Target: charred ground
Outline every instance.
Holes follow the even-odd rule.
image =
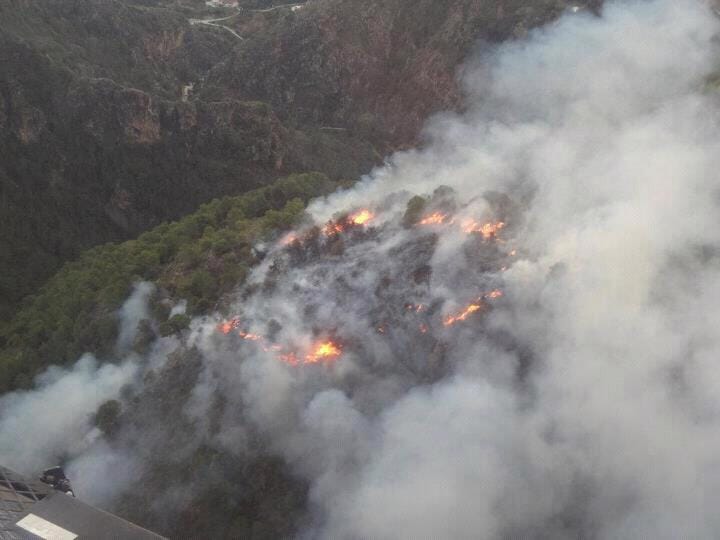
[[[259,424],[241,398],[239,373],[256,360],[274,362],[293,373],[305,397],[335,388],[351,398],[371,417],[411,388],[438,383],[455,370],[466,345],[481,336],[491,346],[515,355],[521,345],[484,323],[488,312],[503,308],[503,273],[519,258],[511,238],[521,223],[518,202],[495,192],[483,196],[489,210],[475,220],[456,218],[466,207],[449,188],[442,188],[398,211],[408,196],[400,193],[382,205],[336,215],[326,223],[304,223],[268,244],[259,277],[225,300],[225,319],[213,317],[186,333],[160,369],[146,365],[142,384],[124,395],[106,436],[113,451],[132,454],[140,469],[133,472],[143,481],[144,490],[127,490],[114,504],[112,510],[173,537],[188,533],[192,536],[273,538],[292,535],[314,524],[307,521],[310,500],[308,479],[289,466],[287,451],[277,446],[277,426]],[[430,282],[444,281],[429,270],[441,234],[464,238],[460,267],[475,269],[462,277],[447,275],[464,294],[455,306],[434,295]],[[187,411],[199,388],[206,388],[213,397],[197,417]],[[302,424],[300,402],[296,411],[290,404],[285,420],[291,441],[294,423]],[[385,265],[377,260],[377,251],[392,238]],[[299,335],[291,306],[296,308],[306,334]],[[526,367],[521,362],[516,369],[517,384],[522,386]],[[331,344],[330,354],[317,353],[319,344]],[[223,443],[229,429],[243,436]],[[161,322],[152,318],[145,323],[156,330]],[[286,312],[273,310],[284,303]],[[137,349],[151,359],[149,350]],[[444,220],[428,220],[440,214]],[[485,228],[470,227],[480,222]]]

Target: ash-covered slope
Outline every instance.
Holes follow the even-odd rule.
[[[719,20],[705,2],[624,1],[607,6],[602,19],[579,13],[521,43],[501,46],[480,70],[469,69],[465,80],[471,99],[466,114],[438,117],[429,128],[431,143],[425,150],[402,153],[353,188],[311,204],[307,221],[292,233],[254,248],[263,261],[218,313],[193,319],[188,332],[150,342],[142,355],[118,349],[119,365],[99,368],[86,358],[70,371],[49,371],[34,390],[1,398],[0,457],[18,470],[63,457],[78,493],[165,533],[217,537],[382,538],[713,538],[720,528],[716,515],[719,406],[716,374],[720,236],[717,229],[720,104],[705,82],[717,68]],[[37,410],[50,410],[56,396],[91,385],[99,390],[54,413],[64,429],[38,429]],[[138,287],[124,314],[127,328],[150,315],[142,308],[145,285]],[[117,400],[102,410],[94,428],[86,421],[103,399]],[[19,440],[41,450],[20,452]]]

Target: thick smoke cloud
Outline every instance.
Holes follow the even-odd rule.
[[[148,365],[156,367],[164,362],[164,358],[173,347],[171,339],[158,342],[146,359],[141,359],[129,350],[137,334],[138,323],[147,315],[147,301],[155,286],[149,283],[138,283],[118,313],[119,335],[115,349],[123,354],[116,363],[101,362],[90,354],[84,355],[70,368],[51,367],[35,379],[35,390],[10,393],[0,397],[0,464],[33,477],[46,467],[62,463],[73,480],[75,491],[83,497],[102,503],[110,500],[134,480],[137,469],[132,456],[109,447],[103,439],[101,431],[94,426],[93,418],[100,405],[108,400],[121,398],[122,391],[137,384],[139,377]]]
[[[89,419],[101,403],[117,396],[122,386],[132,379],[136,368],[131,362],[120,365],[107,364],[100,367],[94,357],[86,354],[68,371],[53,366],[36,380],[38,388],[34,391],[9,393],[0,399],[0,409],[2,416],[0,422],[0,458],[6,466],[25,472],[36,472],[54,464],[58,458],[81,453],[91,446],[98,435],[90,424]]]
[[[299,466],[318,459],[333,468],[340,448],[343,475],[311,471],[320,518],[309,536],[358,538],[483,537],[712,538],[720,526],[713,511],[720,476],[717,386],[719,245],[718,218],[718,98],[705,92],[706,80],[717,67],[717,20],[705,3],[654,1],[610,3],[601,17],[568,17],[524,42],[505,46],[467,72],[470,111],[461,117],[439,117],[429,129],[430,149],[400,155],[357,189],[316,204],[312,209],[320,222],[341,209],[375,206],[383,220],[408,198],[392,196],[398,192],[429,193],[440,184],[452,187],[473,216],[487,210],[479,197],[490,189],[510,195],[522,209],[522,218],[507,238],[521,254],[504,273],[477,278],[488,287],[504,289],[505,301],[486,316],[486,324],[445,337],[452,374],[429,388],[407,389],[406,381],[421,382],[389,370],[381,380],[371,376],[402,360],[417,368],[432,355],[409,341],[387,351],[367,330],[377,276],[403,274],[393,266],[412,264],[395,248],[411,240],[411,232],[385,229],[376,244],[364,242],[328,268],[287,272],[290,280],[280,294],[265,295],[251,318],[287,318],[283,326],[309,332],[301,307],[320,302],[313,319],[364,339],[361,357],[342,359],[364,383],[349,386],[350,403],[330,403],[323,413],[335,421],[297,427],[297,440],[288,439],[286,424],[271,436],[290,459],[311,441],[324,441]],[[477,295],[476,267],[455,235],[442,232],[431,261],[431,296],[443,298],[445,314]],[[252,412],[268,405],[261,389],[244,403]],[[416,290],[401,280],[390,286],[414,303]],[[253,373],[253,383],[265,389],[276,377]],[[505,335],[515,346],[503,349],[488,336]],[[331,428],[342,423],[344,435],[334,435]]]
[[[720,308],[720,130],[718,98],[706,81],[720,66],[717,40],[720,24],[708,5],[699,1],[639,0],[607,3],[602,16],[571,15],[517,43],[503,45],[466,67],[467,112],[435,118],[427,128],[428,147],[397,155],[353,189],[313,203],[310,221],[321,225],[343,213],[368,208],[376,215],[370,223],[331,235],[306,227],[296,232],[302,241],[271,248],[227,312],[194,321],[182,345],[200,357],[201,371],[178,416],[195,427],[183,450],[203,444],[242,457],[264,452],[281,458],[310,485],[308,516],[301,538],[714,538],[720,528],[715,510],[720,502],[720,379],[718,367]],[[137,476],[151,449],[135,443],[139,434],[130,428],[111,443],[102,440],[77,456],[77,477],[88,479],[117,466]],[[332,364],[288,365],[288,356],[301,361],[319,339],[340,343],[343,356]],[[446,216],[444,223],[425,227],[405,213],[414,194],[426,197],[420,218],[436,211]],[[471,220],[505,224],[497,235],[465,234],[459,225]],[[443,323],[473,302],[478,308],[455,325]],[[3,400],[43,400],[51,384],[35,392]],[[8,421],[22,412],[2,412],[0,434],[16,429]],[[175,343],[160,340],[153,354],[157,360]],[[98,503],[113,498],[85,482]],[[217,332],[218,322],[236,317],[229,333]]]
[[[155,288],[153,284],[146,282],[141,282],[135,285],[133,293],[123,305],[119,314],[120,321],[119,332],[116,345],[117,354],[127,354],[131,349],[137,333],[138,323],[149,316],[148,301]],[[184,307],[172,313],[180,313],[184,312]]]

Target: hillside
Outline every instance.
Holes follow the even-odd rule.
[[[297,172],[321,171],[333,179],[356,178],[392,150],[417,144],[422,122],[433,112],[461,105],[455,71],[477,40],[502,41],[559,16],[567,2],[547,0],[530,5],[517,1],[435,3],[315,0],[297,10],[282,7],[268,10],[269,3],[242,3],[240,14],[232,8],[210,8],[198,1],[3,0],[0,6],[0,165],[0,320],[10,318],[20,299],[53,274],[62,262],[76,257],[81,250],[103,242],[128,239],[164,221],[177,219],[215,197],[241,193],[264,185],[278,177]],[[211,18],[227,18],[220,27],[191,22]]]
[[[270,9],[281,2],[240,2],[241,11],[189,1],[13,0],[0,6],[0,61],[10,69],[0,71],[0,271],[0,406],[0,435],[25,429],[31,435],[0,441],[0,451],[29,475],[48,458],[66,464],[81,497],[170,537],[217,538],[360,537],[393,537],[392,529],[403,525],[403,539],[426,533],[390,520],[364,530],[362,510],[383,515],[369,500],[396,497],[413,505],[415,492],[426,494],[432,508],[443,484],[431,481],[407,488],[414,458],[424,473],[426,447],[474,462],[479,444],[448,444],[423,422],[447,427],[456,441],[455,411],[443,387],[482,369],[468,362],[496,353],[508,365],[498,367],[498,383],[521,389],[530,384],[531,336],[517,336],[503,323],[539,309],[535,296],[514,310],[512,291],[506,296],[504,272],[536,263],[534,251],[517,248],[532,190],[488,189],[478,181],[487,169],[465,170],[469,155],[447,150],[459,135],[478,154],[483,133],[458,124],[445,145],[423,139],[423,124],[437,110],[464,110],[468,104],[457,71],[474,51],[494,55],[497,45],[526,38],[531,29],[556,20],[572,3],[560,0],[518,1],[311,0],[298,9]],[[505,403],[489,413],[474,401],[483,390],[453,389],[470,401],[471,433],[489,439],[504,432]],[[391,152],[415,147],[384,168],[393,188],[351,191],[355,181]],[[564,499],[541,516],[553,532],[584,531]],[[377,464],[367,452],[370,444],[410,447],[402,457]],[[525,523],[509,518],[502,537],[531,537]],[[435,537],[467,537],[449,520],[431,531]],[[396,472],[406,494],[373,488]],[[503,167],[523,176],[513,150]],[[524,141],[522,131],[507,117],[513,141]],[[220,27],[190,21],[228,17]],[[463,474],[449,466],[450,481],[463,485]],[[396,426],[408,418],[422,428]],[[449,503],[467,514],[464,500]],[[411,440],[427,430],[432,440]]]
[[[131,241],[100,246],[86,252],[76,261],[69,263],[31,297],[27,298],[23,307],[10,323],[0,329],[0,393],[17,388],[29,387],[34,376],[48,365],[61,365],[73,362],[84,352],[91,352],[101,357],[109,355],[117,338],[118,308],[130,292],[133,284],[140,280],[157,282],[163,292],[155,299],[157,326],[170,333],[182,330],[185,326],[174,327],[169,311],[161,306],[171,298],[182,298],[188,303],[187,312],[192,315],[212,309],[220,298],[240,284],[251,267],[260,260],[251,248],[257,242],[275,237],[300,219],[304,204],[311,198],[328,193],[337,185],[321,174],[305,174],[284,178],[263,189],[251,191],[245,195],[213,201],[178,222],[161,225]]]

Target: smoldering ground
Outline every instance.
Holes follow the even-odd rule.
[[[240,459],[261,454],[277,456],[309,486],[301,537],[314,538],[521,537],[542,538],[714,538],[720,528],[716,514],[720,480],[720,378],[717,366],[720,316],[719,142],[718,99],[711,82],[720,65],[717,37],[720,23],[706,2],[653,0],[609,2],[600,17],[579,13],[483,57],[466,68],[467,112],[435,118],[428,127],[428,147],[400,154],[353,189],[314,203],[295,240],[265,246],[267,256],[224,313],[195,320],[183,343],[193,354],[196,378],[179,403],[178,421],[184,426],[168,453],[183,454],[203,445]],[[93,451],[121,454],[141,468],[152,448],[162,448],[160,419],[151,413]],[[165,510],[192,497],[195,477],[159,501]],[[342,353],[326,362],[310,362],[317,342],[332,342]],[[374,217],[358,225],[350,217],[363,209]],[[217,329],[232,320],[228,333]]]

